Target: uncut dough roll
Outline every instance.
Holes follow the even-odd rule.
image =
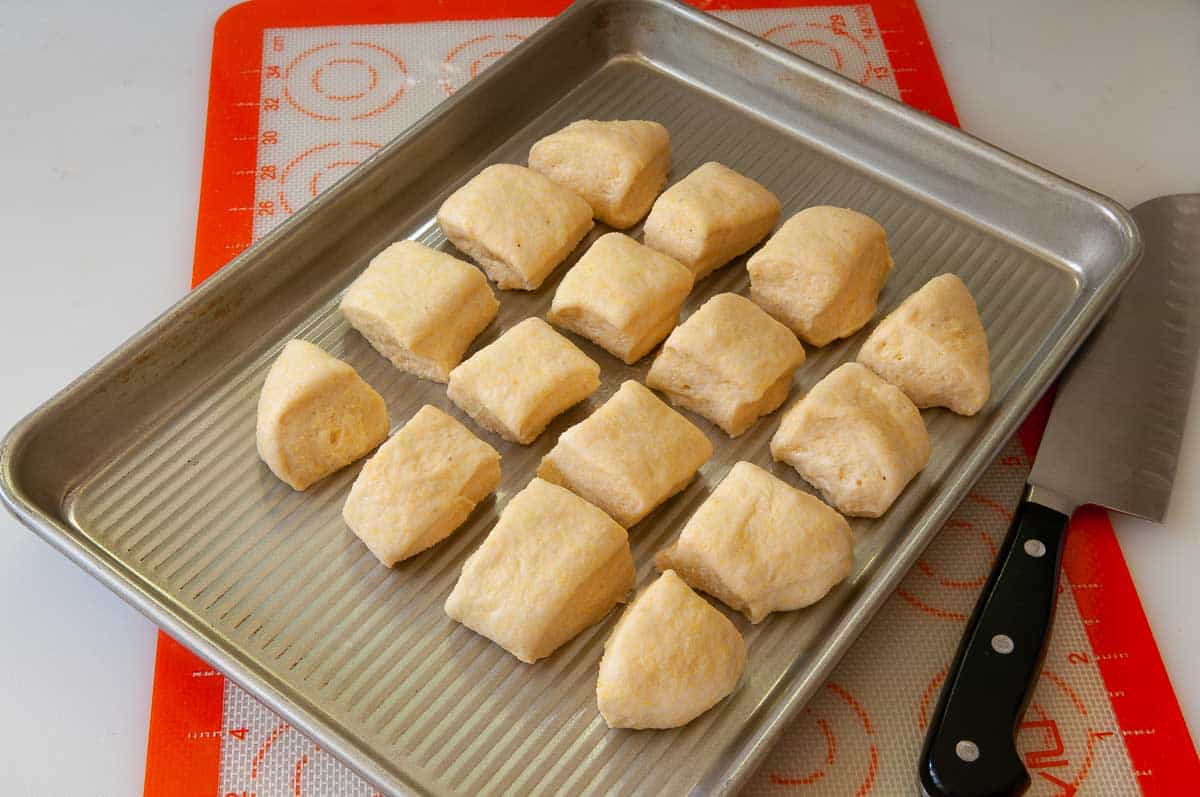
[[[748,261],[752,298],[762,308],[793,330],[804,342],[814,346],[823,346],[836,339],[847,337],[862,328],[874,316],[878,296],[893,266],[884,229],[870,217],[849,209],[821,206],[806,209],[792,216]]]
[[[666,191],[656,200],[644,227],[644,241],[647,246],[667,254],[689,268],[697,281],[753,247],[771,231],[779,217],[781,206],[774,194],[757,182],[714,161],[702,165]]]
[[[581,197],[533,170],[512,164],[496,164],[487,168],[451,195],[442,205],[437,214],[438,223],[449,240],[460,250],[476,261],[501,289],[536,290],[555,268],[562,263],[593,226],[591,206]]]
[[[655,557],[658,570],[675,570],[691,587],[706,592],[747,616],[751,623],[760,623],[770,612],[795,610],[817,602],[850,573],[854,561],[853,536],[849,524],[840,514],[820,500],[793,487],[750,462],[738,462],[688,521],[677,540]]]
[[[383,398],[363,380],[353,368],[309,342],[295,338],[286,344],[268,372],[258,401],[256,427],[256,445],[260,456],[278,478],[297,490],[304,490],[319,480],[367,454],[387,437],[389,428],[387,408]]]
[[[642,591],[625,611],[604,646],[596,687],[598,709],[610,728],[661,729],[684,726],[733,692],[745,667],[746,651],[744,640],[734,624],[695,592],[673,571],[668,570]]]
[[[493,641],[525,663],[531,663],[550,655],[560,646],[599,621],[634,588],[634,565],[625,530],[599,509],[565,489],[536,478],[511,499],[490,534],[465,563],[459,579],[444,606],[448,616]]]
[[[630,227],[646,215],[666,181],[670,165],[670,140],[668,130],[658,122],[638,120],[611,121],[579,120],[535,143],[529,153],[529,167],[584,198],[592,208],[596,218],[617,230]]]
[[[769,446],[774,459],[791,464],[805,480],[818,489],[830,504],[847,516],[880,517],[930,459],[929,435],[917,408],[904,393],[858,363],[845,363],[824,377],[809,393],[786,412]]]
[[[919,407],[946,407],[959,415],[973,416],[984,407],[990,395],[990,357],[986,334],[972,295],[960,278],[952,274],[944,274],[934,278],[907,298],[873,330],[857,356],[857,360],[903,391]]]

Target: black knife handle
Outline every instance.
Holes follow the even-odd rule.
[[[1040,670],[1057,597],[1058,573],[1069,516],[1023,499],[1018,508],[995,565],[969,623],[931,719],[919,765],[921,787],[929,797],[996,797],[1023,794],[1031,780],[1015,748],[1015,732]]]

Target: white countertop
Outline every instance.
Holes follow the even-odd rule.
[[[0,239],[3,243],[0,338],[6,345],[0,404],[1,432],[180,297],[188,289],[200,172],[212,25],[229,0],[182,3],[124,0],[117,4],[58,1],[8,3],[0,23],[0,62],[6,108],[0,116]],[[1200,190],[1200,6],[1192,0],[1160,1],[1144,9],[1120,2],[1020,2],[993,4],[926,0],[920,4],[964,129],[1130,205],[1158,195]],[[0,764],[8,794],[127,795],[141,791],[155,636],[153,625],[6,515],[0,512],[0,718]],[[1200,402],[1197,391],[1166,527],[1123,519],[1115,521],[1123,548],[1194,737],[1200,730],[1200,628],[1194,617],[1200,593]]]

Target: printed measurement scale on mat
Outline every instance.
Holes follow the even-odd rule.
[[[559,12],[564,2],[356,3],[351,9],[257,0],[227,12],[216,31],[194,281],[202,280]],[[817,697],[785,733],[748,787],[747,793],[888,794],[911,791],[927,714],[1006,527],[1040,433],[1035,417],[993,466]],[[1079,516],[1065,559],[1065,580],[1045,671],[1020,730],[1020,745],[1037,794],[1128,793],[1174,794],[1200,774],[1195,755],[1107,519],[1100,511]],[[181,646],[160,636],[147,764],[146,795],[373,795],[373,788]],[[919,15],[912,1],[861,4],[751,2],[697,3],[735,24],[952,124],[957,121]]]

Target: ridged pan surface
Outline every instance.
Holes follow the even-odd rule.
[[[573,9],[427,122],[382,153],[25,423],[5,451],[5,496],[26,521],[384,789],[461,795],[724,792],[745,776],[780,725],[803,704],[916,557],[1113,295],[1136,257],[1137,233],[1114,205],[688,10],[661,3],[596,3]],[[854,521],[856,564],[852,576],[813,608],[773,616],[756,627],[733,615],[748,644],[748,669],[734,694],[682,730],[656,732],[609,731],[597,713],[594,692],[598,661],[618,611],[533,667],[448,619],[442,607],[466,559],[563,430],[586,417],[626,379],[644,380],[652,355],[631,368],[580,338],[571,338],[603,368],[602,388],[524,448],[480,430],[446,398],[445,387],[404,374],[375,352],[335,310],[340,293],[389,241],[412,238],[453,253],[432,218],[441,199],[489,162],[524,162],[530,143],[580,117],[660,120],[672,133],[672,183],[706,161],[717,160],[771,188],[789,215],[817,203],[866,212],[886,227],[896,267],[881,296],[881,316],[937,273],[960,274],[977,299],[992,351],[992,400],[981,414],[968,420],[939,409],[922,412],[933,441],[932,461],[882,519]],[[450,539],[390,570],[379,565],[339,516],[358,464],[299,494],[275,479],[255,454],[256,399],[272,359],[291,337],[304,337],[345,360],[385,397],[395,429],[427,402],[455,415],[502,453],[502,485]],[[652,561],[736,461],[748,460],[803,488],[792,469],[772,463],[767,446],[783,412],[775,412],[734,441],[694,414],[717,451],[692,485],[629,531],[641,587],[654,576]],[[558,282],[589,242],[608,230],[599,225],[566,263],[535,293],[500,292],[500,314],[471,351],[528,316],[545,315]],[[857,350],[868,331],[808,354],[785,408]],[[749,292],[744,257],[699,283],[683,309],[684,318],[719,291]]]

